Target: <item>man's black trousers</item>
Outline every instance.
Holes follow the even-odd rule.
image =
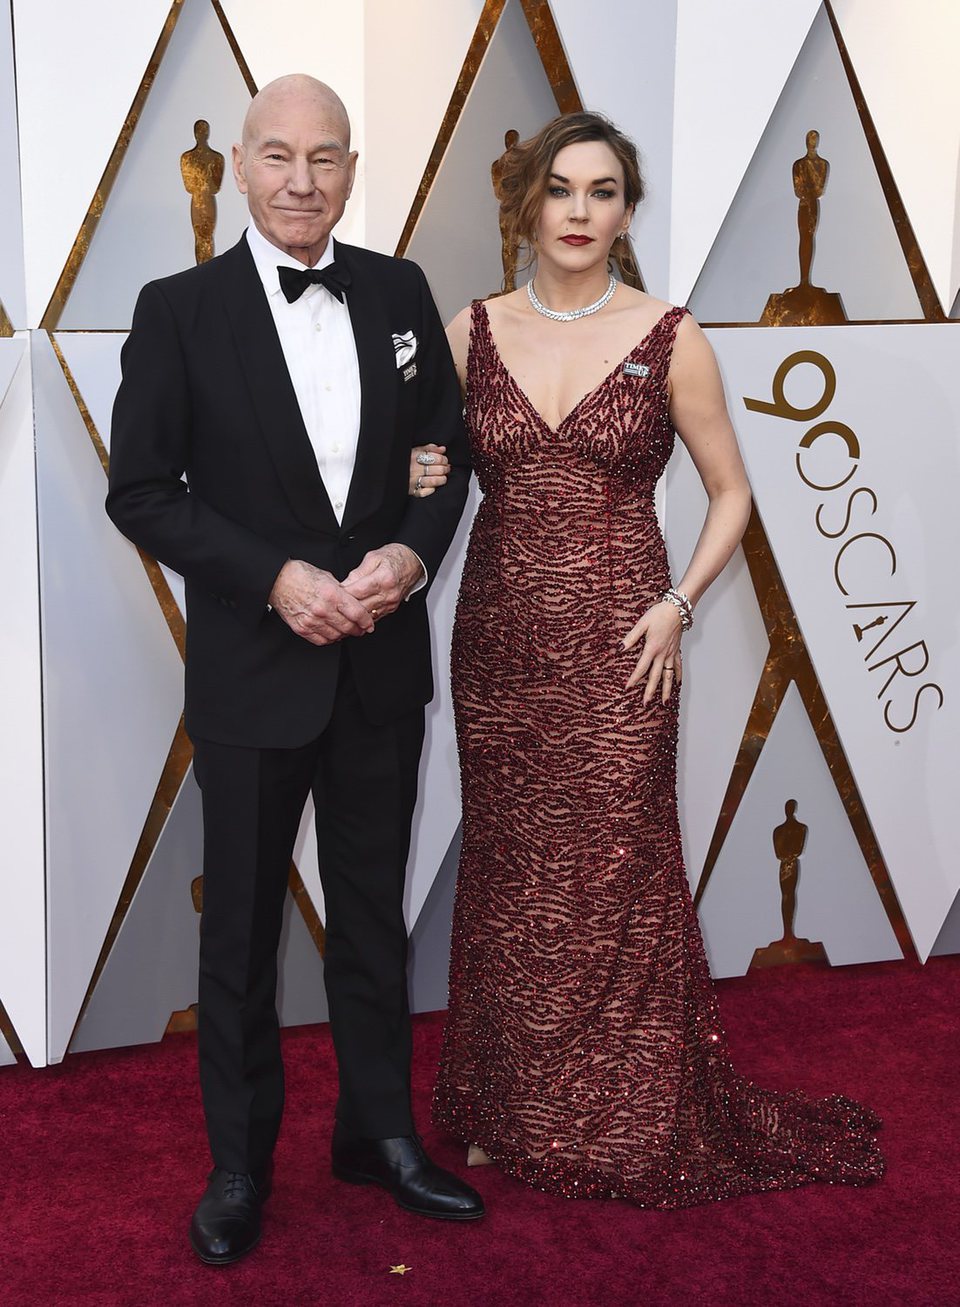
[[[279,1130],[284,1092],[276,1003],[277,953],[291,856],[307,795],[313,792],[326,921],[325,983],[339,1071],[338,1120],[365,1138],[386,1138],[412,1134],[409,1083],[411,1042],[406,973],[407,944],[402,902],[424,722],[422,706],[387,725],[373,726],[365,719],[344,652],[332,715],[321,737],[296,749],[256,749],[195,740],[195,774],[203,796],[204,845],[198,1022],[201,1087],[214,1164],[230,1171],[254,1173],[268,1162]]]

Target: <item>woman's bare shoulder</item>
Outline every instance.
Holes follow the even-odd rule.
[[[455,358],[465,356],[469,340],[472,318],[472,305],[467,305],[449,322],[446,328],[446,333],[450,346]]]
[[[674,358],[682,362],[691,359],[695,361],[713,359],[713,349],[700,325],[690,313],[685,312],[678,325],[674,348]]]
[[[515,320],[517,316],[522,314],[528,303],[525,287],[505,294],[492,296],[484,301],[484,305],[487,315],[492,327],[496,328],[498,324]]]
[[[638,318],[645,318],[654,321],[670,310],[673,306],[669,303],[653,296],[644,291],[630,287],[625,284],[619,284],[614,302],[619,301],[620,310],[634,315]]]

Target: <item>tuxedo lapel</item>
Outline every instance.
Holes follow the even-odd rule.
[[[377,509],[382,501],[388,447],[393,435],[397,399],[396,359],[389,320],[380,288],[362,251],[337,243],[336,258],[350,269],[351,284],[347,297],[358,357],[361,392],[361,416],[356,460],[343,516],[343,528],[352,526]]]
[[[298,521],[313,530],[338,531],[338,526],[299,407],[270,308],[245,237],[223,256],[221,267],[224,274],[222,290],[244,374],[261,431],[283,487]]]

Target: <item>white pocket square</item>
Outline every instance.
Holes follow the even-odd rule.
[[[396,356],[396,365],[398,369],[405,367],[415,356],[417,349],[417,340],[413,331],[402,333],[393,333],[392,338]]]

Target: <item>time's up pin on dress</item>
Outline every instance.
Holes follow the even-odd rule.
[[[581,400],[555,430],[548,427],[499,359],[483,304],[473,306],[468,364],[467,409],[475,465],[484,496],[473,527],[458,606],[453,649],[453,685],[462,771],[464,831],[453,931],[450,1004],[434,1111],[438,1126],[484,1150],[503,1170],[544,1190],[568,1196],[626,1198],[644,1206],[679,1207],[756,1191],[787,1189],[814,1181],[864,1184],[882,1176],[875,1114],[840,1096],[819,1100],[761,1090],[736,1074],[730,1063],[683,864],[676,803],[677,695],[642,706],[642,690],[624,691],[638,651],[623,651],[622,637],[671,583],[652,494],[675,441],[667,409],[666,381],[675,333],[685,310],[672,308],[600,385]]]

